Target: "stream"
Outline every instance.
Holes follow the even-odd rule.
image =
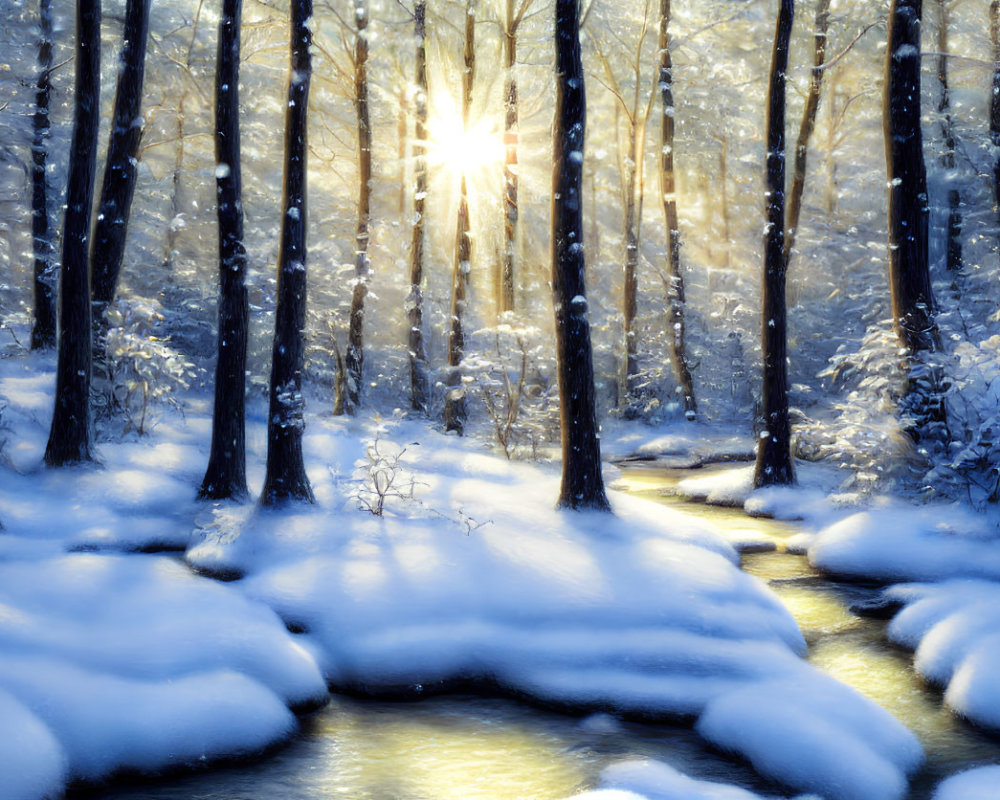
[[[783,791],[755,774],[748,766],[711,750],[690,727],[623,721],[604,714],[574,717],[533,707],[514,700],[452,695],[411,702],[385,702],[334,696],[326,708],[304,719],[301,732],[287,745],[263,759],[168,778],[124,779],[96,789],[77,788],[67,796],[73,800],[308,800],[343,798],[350,800],[560,800],[595,785],[603,767],[626,758],[658,759],[693,777],[731,783],[777,797]],[[773,541],[774,551],[743,554],[742,568],[768,582],[797,620],[809,646],[808,661],[886,707],[921,739],[928,760],[913,779],[908,800],[925,800],[942,777],[973,766],[1000,762],[1000,742],[957,719],[943,707],[939,692],[925,687],[912,669],[912,655],[885,641],[885,621],[853,615],[850,605],[875,596],[877,587],[834,582],[812,571],[804,557],[785,553],[785,541],[799,530],[791,523],[748,517],[742,510],[703,505],[659,493],[692,473],[688,470],[637,466],[626,469],[617,487],[709,520],[721,528]]]

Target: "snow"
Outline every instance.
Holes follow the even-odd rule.
[[[989,800],[996,795],[997,785],[1000,780],[1000,766],[987,766],[969,770],[952,776],[944,780],[937,788],[931,800]]]
[[[0,643],[0,702],[12,708],[0,746],[0,761],[19,758],[27,740],[32,754],[17,791],[83,778],[97,780],[123,769],[149,771],[258,751],[295,732],[293,709],[323,702],[327,685],[366,693],[439,691],[454,682],[485,681],[559,705],[693,720],[707,741],[752,761],[759,771],[785,784],[839,798],[834,787],[848,784],[865,796],[896,797],[922,755],[914,737],[873,703],[817,672],[800,658],[806,646],[793,618],[763,583],[737,569],[737,552],[711,523],[611,491],[615,515],[555,511],[558,477],[554,469],[503,460],[473,441],[451,438],[405,418],[332,419],[309,412],[303,451],[318,503],[277,512],[228,503],[200,504],[194,499],[209,439],[208,403],[191,398],[183,416],[167,411],[149,436],[100,445],[101,468],[38,469],[46,430],[38,411],[47,382],[24,374],[51,373],[51,360],[35,356],[0,362],[0,395],[17,453],[0,486]],[[367,448],[376,438],[398,473],[381,518],[360,507],[370,462]],[[264,407],[252,411],[249,432],[251,481],[262,475]],[[164,545],[187,548],[186,561],[202,570],[246,576],[230,584],[207,580],[173,555],[133,553]],[[824,765],[841,763],[837,776]]]
[[[706,781],[692,779],[664,763],[646,759],[617,762],[604,769],[601,774],[601,789],[577,795],[572,800],[763,800],[759,795],[737,787]]]

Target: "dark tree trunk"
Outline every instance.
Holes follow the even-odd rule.
[[[668,348],[678,389],[682,395],[686,419],[695,420],[697,409],[685,342],[685,288],[681,262],[681,242],[678,218],[674,164],[675,109],[673,91],[669,28],[671,16],[671,0],[660,0],[658,84],[662,106],[660,131],[661,137],[659,169],[662,207],[668,236],[667,280],[669,337]]]
[[[278,269],[278,292],[270,385],[266,474],[261,500],[261,505],[270,506],[292,499],[313,502],[313,495],[303,462],[302,437],[305,424],[302,385],[307,276],[306,268],[307,156],[307,117],[311,64],[311,34],[308,24],[312,11],[312,0],[292,0],[290,5],[291,63],[285,126],[285,160],[282,228]]]
[[[367,66],[369,49],[367,29],[369,20],[368,0],[355,0],[355,17],[356,25],[354,65],[354,88],[358,138],[358,214],[356,232],[355,273],[350,312],[346,364],[344,406],[346,413],[354,415],[360,403],[364,361],[363,338],[364,306],[370,272],[368,249],[370,233],[370,204],[372,169],[371,155],[372,137],[369,116]]]
[[[585,284],[585,263],[583,242],[582,197],[583,158],[586,115],[585,89],[579,37],[579,0],[555,0],[556,100],[553,129],[552,262],[552,273],[562,450],[562,480],[558,506],[564,508],[610,510],[603,483],[589,324]]]
[[[94,191],[100,110],[100,46],[101,0],[77,0],[74,120],[70,154],[59,290],[59,340],[55,405],[44,461],[49,466],[58,466],[92,460],[92,431],[90,409],[90,388],[92,364],[91,341],[91,310],[88,264],[90,217]]]
[[[246,284],[247,255],[244,247],[239,112],[239,90],[240,35],[242,0],[224,0],[219,25],[216,79],[216,122],[215,133],[217,210],[219,238],[219,267],[220,283],[218,320],[218,344],[211,448],[208,466],[201,487],[201,496],[209,498],[245,498],[248,494],[245,464],[245,382],[249,310]]]
[[[990,122],[989,126],[991,142],[997,150],[994,157],[993,173],[994,181],[994,198],[997,204],[998,213],[1000,210],[1000,0],[992,0],[990,7],[990,37],[993,63],[992,86],[990,105]]]
[[[461,180],[452,281],[451,326],[448,343],[448,375],[444,414],[445,429],[462,435],[467,418],[465,395],[460,368],[465,346],[464,323],[470,279],[472,246],[467,178],[463,171]],[[463,54],[464,65],[462,91],[462,113],[464,130],[468,132],[470,120],[475,72],[475,0],[467,0],[466,4],[464,49]]]
[[[425,28],[426,0],[416,0],[414,11],[416,42],[415,109],[415,125],[413,146],[414,158],[414,193],[413,198],[414,212],[410,256],[410,292],[407,301],[409,324],[408,340],[411,384],[411,405],[414,410],[427,413],[429,402],[429,380],[427,372],[427,359],[423,337],[423,304],[422,293],[424,250],[424,224],[425,202],[428,188],[426,154],[427,122],[427,94],[428,90],[425,46],[426,32]]]
[[[91,247],[92,294],[95,322],[101,326],[105,309],[114,298],[123,260],[127,229],[137,177],[137,159],[142,130],[141,105],[149,22],[150,0],[128,0],[109,141],[97,217]]]
[[[942,376],[939,369],[923,364],[924,355],[941,349],[935,320],[928,261],[928,199],[920,117],[920,24],[922,5],[920,0],[893,0],[890,8],[883,119],[888,183],[888,261],[894,328],[907,353],[908,383],[902,410],[910,436],[916,440],[926,437],[929,426],[944,422],[944,409],[940,394]]]
[[[56,279],[49,225],[48,190],[46,168],[50,125],[49,115],[51,83],[53,25],[50,0],[40,0],[39,7],[38,75],[35,110],[33,116],[32,163],[32,227],[34,262],[34,320],[31,337],[31,349],[49,349],[56,345]]]
[[[524,4],[515,15],[515,0],[506,0],[503,36],[504,66],[506,74],[504,104],[504,142],[505,148],[504,175],[504,241],[502,255],[499,297],[500,312],[513,312],[515,305],[515,263],[518,214],[518,90],[515,70],[517,55],[517,45],[518,27],[528,4]]]
[[[961,234],[962,229],[961,196],[956,182],[955,141],[954,123],[951,114],[948,74],[948,29],[949,25],[947,0],[938,0],[939,18],[938,39],[937,74],[940,90],[938,109],[940,115],[944,149],[941,156],[941,164],[945,174],[948,186],[947,196],[948,212],[946,239],[946,268],[953,273],[961,272],[963,265]],[[953,280],[953,291],[958,292],[958,284]]]
[[[788,203],[784,250],[786,268],[791,257],[798,231],[805,183],[809,143],[814,131],[821,96],[829,21],[830,0],[819,0],[816,12],[814,38],[814,56],[810,82],[796,144],[793,177]]]
[[[787,346],[787,323],[785,293],[785,130],[785,92],[789,50],[794,14],[794,0],[781,0],[778,16],[770,71],[766,125],[767,169],[765,248],[762,287],[762,336],[761,340],[763,367],[761,409],[764,427],[758,438],[754,483],[756,487],[794,483],[794,475],[790,443],[790,428],[788,407]]]

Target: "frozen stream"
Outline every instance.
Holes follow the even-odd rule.
[[[364,800],[558,800],[595,785],[601,769],[616,760],[647,757],[663,761],[694,777],[730,782],[773,795],[781,793],[744,766],[708,749],[691,728],[615,720],[605,715],[576,718],[528,706],[513,700],[450,695],[406,704],[335,697],[328,707],[304,721],[302,732],[288,745],[260,761],[155,781],[123,781],[95,790],[77,790],[69,795],[76,800],[247,800],[343,798]],[[661,489],[692,473],[688,471],[637,467],[626,470],[623,483],[636,495],[679,506],[726,529],[766,536],[776,544],[775,551],[743,555],[743,568],[770,584],[796,617],[809,645],[809,661],[884,705],[920,737],[929,761],[913,783],[912,800],[925,799],[941,777],[972,765],[1000,762],[1000,743],[962,723],[942,708],[939,694],[923,687],[911,668],[911,655],[886,643],[883,622],[852,615],[848,606],[875,594],[875,588],[830,582],[811,571],[804,557],[784,553],[784,541],[796,531],[792,524],[748,517],[739,510],[704,506],[658,495]]]

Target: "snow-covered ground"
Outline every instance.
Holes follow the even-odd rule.
[[[144,771],[257,751],[295,731],[293,708],[323,702],[325,683],[354,690],[419,694],[456,682],[483,681],[554,703],[695,720],[696,729],[709,743],[749,760],[757,771],[792,788],[835,800],[902,798],[923,753],[915,737],[886,711],[802,661],[804,641],[792,617],[763,583],[739,571],[734,549],[710,523],[612,492],[615,515],[555,512],[558,476],[551,466],[507,462],[476,442],[443,435],[422,423],[399,418],[335,419],[318,412],[310,418],[304,448],[318,504],[279,511],[195,501],[211,428],[205,399],[189,398],[184,413],[166,412],[149,436],[100,446],[100,466],[54,471],[39,467],[51,408],[52,361],[34,355],[0,360],[5,445],[0,498],[0,786],[4,798],[39,798],[76,778],[99,779],[123,768]],[[940,624],[958,631],[918,657],[918,667],[950,684],[948,700],[970,716],[992,700],[989,602],[996,590],[958,581],[893,589],[906,608],[892,634],[910,647],[924,644]],[[614,767],[594,797],[750,798],[743,790],[693,782],[656,763]],[[242,580],[222,584],[196,575],[176,556],[136,552],[165,547],[187,549],[186,560],[202,570],[241,573]],[[780,512],[822,505],[802,490],[755,498]],[[251,485],[262,482],[263,422],[258,414],[249,429]],[[372,514],[372,469],[395,481],[381,518]],[[827,568],[822,555],[850,519],[821,532],[811,544],[815,561]],[[929,524],[909,526],[913,536],[957,537]],[[898,578],[955,577],[954,573],[899,573]],[[993,545],[981,530],[973,539],[987,552]],[[845,514],[830,503],[822,514]]]

